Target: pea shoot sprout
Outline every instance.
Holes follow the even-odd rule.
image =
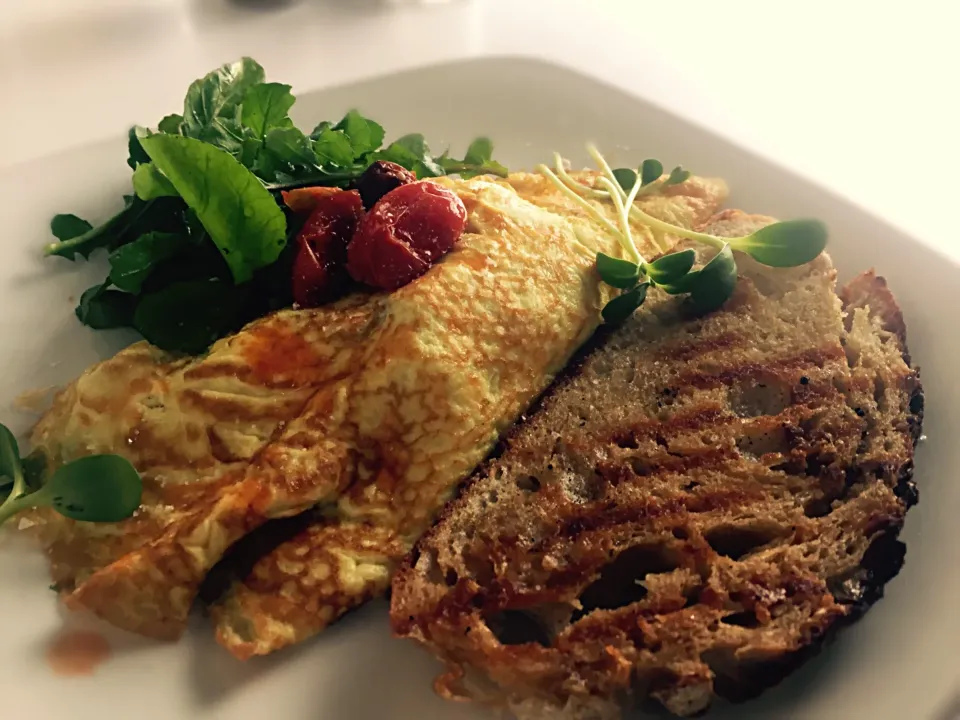
[[[636,203],[637,199],[655,194],[689,179],[691,173],[678,165],[665,175],[662,163],[655,159],[644,160],[637,170],[626,168],[613,169],[595,146],[588,145],[587,150],[601,172],[593,186],[580,182],[568,172],[561,156],[554,152],[554,170],[542,164],[536,168],[564,194],[584,209],[619,241],[626,259],[617,258],[603,253],[597,253],[597,270],[604,282],[623,291],[603,308],[603,318],[610,323],[623,321],[644,303],[649,287],[655,286],[670,294],[688,294],[694,310],[702,314],[718,309],[730,298],[736,286],[737,269],[733,251],[745,253],[761,264],[773,267],[794,267],[810,262],[822,252],[827,243],[827,229],[821,221],[810,219],[795,219],[771,224],[745,236],[725,238],[677,226],[649,214]],[[718,249],[714,257],[701,268],[693,269],[697,254],[690,248],[671,253],[667,235],[691,240]],[[640,253],[632,235],[631,220],[637,221],[650,229],[661,255],[649,263]],[[617,223],[613,223],[589,200],[609,200],[614,206]]]
[[[0,525],[24,510],[47,506],[64,516],[76,520],[92,522],[117,522],[131,516],[140,505],[142,490],[141,478],[129,461],[117,455],[106,454],[86,456],[61,465],[46,478],[43,457],[35,454],[21,459],[16,439],[9,429],[0,424]]]

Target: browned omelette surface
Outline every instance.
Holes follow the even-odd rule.
[[[441,180],[459,193],[468,208],[468,230],[454,251],[424,276],[391,294],[355,295],[324,308],[278,312],[215,344],[206,356],[177,360],[141,342],[89,370],[63,392],[35,430],[33,442],[56,462],[95,452],[116,452],[130,459],[145,478],[144,502],[134,518],[118,524],[78,523],[45,512],[35,516],[54,574],[70,606],[88,608],[118,626],[155,637],[174,638],[181,633],[201,580],[233,543],[268,520],[323,506],[326,520],[273,551],[214,610],[220,641],[241,657],[266,652],[315,633],[348,608],[384,591],[394,565],[453,490],[594,329],[608,293],[593,269],[596,251],[620,255],[616,241],[596,222],[539,176],[515,175],[507,182]],[[646,211],[685,226],[697,226],[716,209],[726,192],[721,182],[692,179],[665,196],[641,200]],[[651,234],[638,226],[641,251],[653,252]]]

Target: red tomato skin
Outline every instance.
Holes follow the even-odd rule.
[[[465,229],[467,214],[464,204],[454,192],[429,181],[423,181],[400,186],[383,196],[362,219],[347,249],[347,269],[353,279],[383,290],[393,290],[403,286],[420,276],[454,247]]]
[[[315,206],[297,237],[298,249],[293,268],[292,279],[292,289],[294,302],[301,307],[314,307],[334,299],[343,293],[349,283],[349,276],[346,270],[347,246],[354,234],[363,214],[362,202],[357,191],[341,191],[316,198]]]

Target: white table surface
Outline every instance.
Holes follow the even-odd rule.
[[[398,69],[484,54],[532,54],[572,66],[647,97],[832,188],[960,260],[960,239],[953,220],[958,201],[960,156],[958,88],[960,46],[954,39],[960,8],[949,0],[912,0],[895,4],[855,0],[814,0],[803,3],[691,0],[684,2],[625,0],[263,0],[210,0],[5,0],[0,7],[0,170],[91,141],[118,135],[133,123],[152,124],[180,106],[187,83],[217,65],[247,53],[262,62],[271,79],[289,82],[300,92]]]

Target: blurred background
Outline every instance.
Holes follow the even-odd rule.
[[[211,68],[246,54],[264,64],[269,78],[292,84],[297,93],[418,66],[483,55],[532,55],[575,68],[643,96],[820,181],[921,235],[946,237],[948,202],[930,203],[923,215],[903,208],[904,173],[923,180],[960,163],[959,113],[953,97],[960,55],[953,37],[956,3],[922,0],[894,6],[855,0],[840,3],[817,0],[801,4],[746,0],[649,3],[625,0],[6,0],[0,7],[0,88],[5,109],[0,124],[0,164],[8,166],[122,133],[133,123],[153,123],[179,105],[186,84]],[[946,191],[946,184],[932,183],[927,192]]]

